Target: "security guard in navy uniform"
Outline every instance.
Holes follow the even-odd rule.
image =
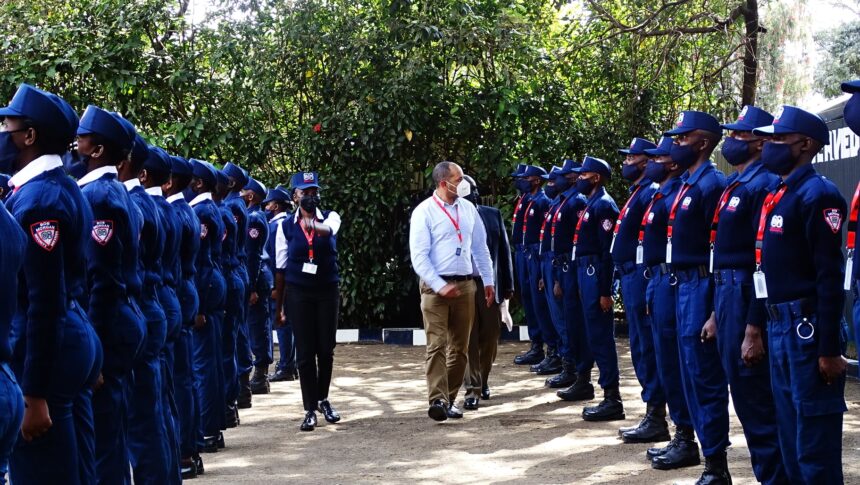
[[[248,225],[246,245],[247,264],[249,279],[251,283],[247,324],[253,356],[254,375],[250,382],[251,392],[255,394],[268,394],[270,389],[268,378],[269,365],[273,362],[272,333],[272,321],[269,314],[269,299],[273,285],[273,276],[264,257],[265,249],[269,236],[268,223],[260,203],[266,198],[267,190],[265,186],[251,177],[242,191],[242,197],[247,205],[248,217]]]
[[[860,257],[854,257],[856,247],[858,211],[860,213],[860,183],[859,181],[852,199],[847,221],[847,249],[848,258],[846,267],[845,290],[853,292],[854,299],[853,304],[853,326],[856,348],[860,348],[860,286],[856,283],[860,275]],[[856,134],[860,134],[860,79],[842,83],[841,87],[844,92],[852,94],[843,109],[844,123]]]
[[[286,311],[282,308],[276,308],[276,295],[283,293],[283,288],[278,288],[278,283],[273,283],[273,292],[270,296],[269,301],[270,308],[269,314],[278,339],[279,353],[279,359],[275,371],[270,377],[270,382],[291,381],[298,379],[295,342],[292,325],[289,319],[282,319],[282,325],[274,326],[278,315]],[[291,209],[292,192],[279,186],[274,189],[270,189],[265,200],[261,203],[271,215],[268,222],[268,238],[265,251],[267,266],[274,279],[276,272],[276,234],[281,221],[288,217]]]
[[[6,202],[6,207],[27,235],[27,242],[19,275],[19,289],[27,292],[13,318],[8,348],[12,349],[10,364],[23,393],[26,405],[20,434],[11,457],[9,476],[12,483],[91,483],[95,481],[94,456],[89,456],[90,446],[94,453],[94,430],[82,425],[93,408],[86,409],[101,366],[100,342],[81,304],[86,290],[86,248],[92,226],[92,215],[89,205],[74,182],[66,176],[60,158],[74,138],[78,123],[77,116],[65,100],[22,83],[8,106],[0,109],[0,130],[5,138],[4,150],[13,153],[13,176],[10,181],[13,192]],[[14,240],[12,234],[4,234],[4,248]]]
[[[544,343],[539,324],[533,310],[531,291],[526,253],[523,244],[525,214],[532,198],[532,183],[523,177],[523,172],[529,167],[524,164],[518,164],[517,168],[511,175],[516,189],[519,194],[513,211],[511,243],[513,247],[513,252],[516,284],[519,290],[519,298],[525,313],[525,321],[531,343],[530,350],[514,358],[514,363],[518,365],[533,365],[538,364],[545,358]]]
[[[587,203],[574,231],[571,259],[576,268],[588,344],[600,371],[599,383],[604,392],[604,399],[596,406],[583,408],[582,416],[585,421],[605,421],[625,419],[619,388],[619,369],[614,337],[614,322],[612,290],[612,263],[610,249],[614,226],[619,213],[617,206],[604,187],[611,177],[611,169],[605,161],[591,156],[586,156],[581,167],[574,171],[580,175],[577,181],[577,191],[587,197]]]
[[[612,255],[616,276],[620,278],[621,290],[628,326],[632,362],[638,380],[642,388],[641,398],[646,404],[646,414],[637,426],[619,429],[624,443],[637,443],[669,440],[668,425],[666,421],[666,398],[659,380],[652,333],[646,309],[646,282],[644,260],[637,261],[638,234],[644,212],[659,187],[644,175],[644,170],[649,156],[643,150],[656,148],[656,144],[641,138],[634,138],[629,147],[618,151],[626,156],[622,166],[622,177],[631,183],[629,197],[622,208],[615,226],[612,242]]]
[[[648,280],[646,291],[646,301],[651,328],[659,380],[666,398],[670,416],[676,428],[674,436],[667,446],[650,448],[645,455],[652,463],[652,468],[666,470],[699,465],[701,461],[690,414],[683,389],[678,341],[675,288],[678,282],[666,262],[667,228],[671,205],[682,185],[681,175],[684,170],[671,159],[670,152],[673,142],[672,138],[663,136],[656,149],[646,149],[645,154],[653,158],[647,162],[644,176],[661,185],[641,217],[636,258],[641,258],[646,268],[643,273]]]
[[[222,172],[228,178],[227,189],[228,193],[224,198],[224,203],[232,212],[237,226],[236,241],[236,252],[239,265],[236,270],[242,280],[245,297],[241,301],[240,315],[237,323],[236,354],[239,394],[237,400],[239,409],[250,408],[252,404],[252,393],[250,385],[250,374],[253,367],[253,361],[247,316],[249,307],[249,301],[253,286],[250,281],[246,249],[248,237],[248,215],[247,204],[240,193],[250,180],[248,171],[228,161],[224,166]]]
[[[191,164],[182,157],[175,156],[171,158],[171,177],[162,187],[166,200],[174,209],[180,224],[179,249],[174,263],[177,276],[177,295],[180,305],[182,326],[174,346],[173,376],[175,400],[177,410],[181,475],[183,479],[193,478],[203,473],[202,460],[198,463],[199,457],[196,441],[196,431],[199,421],[194,390],[192,327],[199,308],[199,304],[195,281],[197,253],[200,247],[200,222],[193,210],[183,196],[183,190],[188,187],[193,173]]]
[[[87,253],[89,288],[89,316],[100,337],[103,352],[102,383],[95,393],[93,403],[96,438],[96,467],[98,483],[130,483],[128,436],[128,395],[133,368],[142,351],[146,335],[146,326],[134,298],[141,288],[138,274],[139,241],[142,216],[117,178],[117,165],[127,159],[135,138],[110,112],[91,105],[84,111],[77,133],[77,152],[85,162],[87,173],[78,183],[93,212],[93,224]]]
[[[697,111],[685,111],[680,114],[675,128],[663,134],[675,137],[670,154],[672,161],[686,171],[681,188],[671,204],[667,228],[666,262],[677,280],[676,293],[676,307],[682,375],[688,407],[706,459],[705,469],[699,480],[698,484],[718,484],[731,483],[726,457],[726,450],[729,445],[728,427],[728,392],[726,378],[721,365],[715,342],[706,338],[715,323],[713,313],[713,278],[709,271],[711,222],[719,199],[726,186],[725,177],[711,163],[709,158],[722,136],[722,127],[712,115]]]
[[[180,337],[182,325],[182,313],[177,292],[177,284],[181,276],[177,271],[177,262],[180,252],[182,226],[174,208],[164,197],[162,186],[170,180],[172,161],[170,155],[159,147],[149,146],[149,154],[139,178],[158,209],[162,236],[165,244],[161,260],[161,271],[162,282],[157,289],[158,298],[164,310],[167,324],[166,341],[160,356],[161,370],[162,410],[167,431],[169,464],[168,477],[171,483],[181,482],[180,465],[178,415],[174,392],[174,353],[176,344]]]
[[[758,222],[755,218],[769,188],[779,178],[762,167],[760,157],[764,139],[752,134],[753,128],[772,124],[774,118],[765,111],[753,106],[745,106],[741,111],[736,122],[722,125],[729,133],[722,143],[722,156],[737,170],[727,178],[728,185],[721,196],[714,215],[711,229],[712,271],[714,278],[714,309],[716,320],[716,334],[707,337],[716,339],[723,367],[730,389],[735,411],[743,427],[755,476],[760,483],[779,484],[787,482],[777,435],[776,413],[770,388],[770,373],[767,363],[763,359],[766,337],[766,330],[747,323],[751,321],[750,311],[753,295],[752,276],[755,269],[755,231]],[[748,366],[743,363],[743,348],[756,355],[757,364]]]
[[[561,343],[560,348],[568,354],[562,354],[563,373],[575,374],[576,378],[571,386],[556,392],[557,396],[566,401],[581,401],[594,399],[594,389],[591,383],[591,374],[594,364],[594,359],[587,341],[583,308],[580,296],[577,269],[571,258],[573,237],[577,224],[587,205],[587,198],[578,191],[576,183],[579,176],[577,169],[581,167],[581,163],[567,159],[559,173],[566,181],[561,183],[568,187],[562,194],[564,201],[551,221],[550,232],[552,240],[551,244],[555,255],[555,284],[552,290],[554,295],[561,295],[563,322],[556,327]]]
[[[842,316],[844,301],[843,282],[842,225],[846,213],[846,202],[832,182],[817,174],[811,162],[823,146],[829,143],[828,127],[818,116],[792,106],[784,106],[775,113],[773,125],[753,129],[753,134],[771,137],[764,145],[761,157],[764,167],[781,178],[764,200],[759,216],[756,237],[756,272],[753,276],[757,303],[752,324],[762,326],[767,321],[768,349],[780,447],[788,480],[794,483],[842,483],[842,433],[843,413],[847,410],[844,395],[846,361],[844,357],[846,328]]]
[[[131,199],[140,210],[144,220],[140,238],[140,271],[144,280],[138,302],[148,330],[142,358],[135,367],[129,419],[129,442],[134,479],[134,483],[169,483],[172,474],[167,426],[164,419],[161,355],[166,342],[168,326],[165,312],[158,295],[158,289],[162,282],[161,260],[165,245],[164,232],[159,210],[151,195],[146,192],[139,179],[150,152],[144,139],[138,134],[132,151],[127,162],[118,166],[118,178],[125,184]]]
[[[538,166],[530,165],[522,172],[520,180],[529,184],[529,199],[523,212],[522,249],[525,254],[526,269],[528,273],[528,287],[530,298],[523,301],[527,314],[530,312],[540,329],[541,338],[547,347],[544,360],[530,367],[530,371],[542,375],[552,375],[560,373],[562,369],[562,362],[558,352],[558,336],[554,329],[550,312],[541,282],[543,275],[541,257],[540,231],[551,202],[542,188],[546,171]],[[532,321],[532,317],[527,315],[527,321]]]
[[[551,388],[567,388],[576,381],[576,374],[566,333],[561,292],[554,291],[558,281],[555,269],[556,257],[552,235],[552,229],[555,218],[566,203],[567,198],[564,194],[570,188],[570,183],[562,173],[562,167],[554,166],[548,174],[541,177],[547,181],[544,191],[551,200],[540,229],[540,251],[541,278],[538,283],[538,288],[545,298],[554,332],[558,337],[556,347],[557,358],[561,361],[562,369],[560,373],[547,379],[545,385]]]

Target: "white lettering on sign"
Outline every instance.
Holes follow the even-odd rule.
[[[825,146],[821,152],[816,156],[813,163],[819,163],[839,160],[857,157],[860,150],[860,137],[847,127],[829,130],[829,136],[830,144]]]

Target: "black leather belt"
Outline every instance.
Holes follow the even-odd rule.
[[[783,316],[796,318],[809,317],[815,315],[816,305],[816,301],[812,298],[803,298],[786,303],[780,304],[769,304],[765,306],[771,319],[778,320]]]
[[[470,281],[475,278],[471,275],[441,275],[440,277],[444,280],[449,282],[462,281]]]

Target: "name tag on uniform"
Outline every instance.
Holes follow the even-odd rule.
[[[844,283],[843,286],[845,291],[850,291],[853,277],[853,256],[847,258],[846,262]]]
[[[638,264],[643,264],[644,260],[644,252],[643,245],[639,244],[636,249],[635,258],[635,263]]]
[[[666,255],[665,260],[666,258],[666,264],[671,264],[672,262],[672,245],[671,241],[668,241],[666,247]]]
[[[712,249],[711,248],[710,253],[709,268],[709,272],[713,274],[714,270],[714,250]]]
[[[462,248],[457,248],[455,252],[456,257],[457,256],[460,256],[462,251]]]
[[[314,275],[318,272],[317,271],[318,266],[316,264],[308,262],[303,264],[302,272],[305,273]]]
[[[768,297],[767,284],[766,285],[765,274],[761,271],[756,271],[753,275],[753,280],[756,298],[759,299],[763,299]]]
[[[616,238],[617,234],[613,234],[609,252],[611,253],[614,251],[614,247],[616,240]]]

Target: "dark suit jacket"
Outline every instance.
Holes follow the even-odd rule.
[[[497,209],[489,206],[478,205],[477,209],[486,230],[488,247],[494,270],[495,279],[494,284],[497,303],[501,303],[508,292],[514,289],[512,260],[507,231],[501,212]]]

